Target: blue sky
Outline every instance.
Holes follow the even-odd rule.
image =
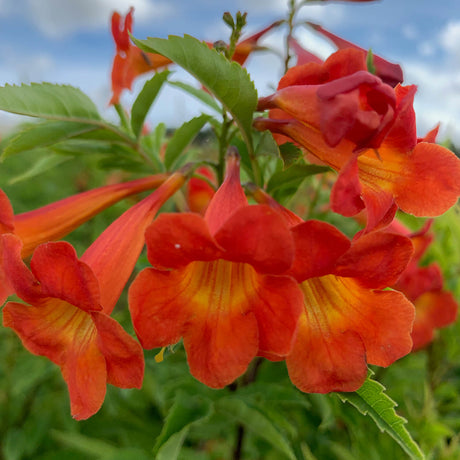
[[[169,34],[181,35],[185,33],[211,41],[228,38],[228,29],[221,20],[222,13],[227,10],[233,13],[239,9],[248,12],[247,35],[284,16],[289,0],[0,0],[0,85],[37,81],[47,81],[78,86],[96,102],[105,117],[114,118],[114,110],[106,107],[110,97],[110,70],[114,47],[109,27],[111,11],[116,10],[125,13],[131,5],[135,7],[133,33],[138,39],[150,36],[165,37]],[[379,0],[365,3],[327,2],[323,4],[314,3],[302,9],[299,19],[317,22],[327,29],[365,48],[372,48],[375,53],[402,65],[406,83],[419,85],[415,102],[419,134],[423,134],[437,123],[441,122],[440,140],[449,137],[460,145],[460,30],[460,8],[458,0]],[[169,87],[163,91],[149,119],[151,125],[163,120],[170,125],[177,125],[199,113],[200,107],[190,98],[178,90]],[[265,52],[252,55],[248,63],[248,69],[261,95],[267,95],[281,76],[281,62],[272,54]],[[304,46],[324,58],[334,50],[330,43],[303,27],[298,27],[296,37]],[[261,44],[280,49],[285,30],[281,29],[266,36]],[[0,132],[5,132],[17,118],[0,113]],[[134,95],[125,94],[122,100],[128,107]],[[180,71],[176,71],[176,78],[191,79]],[[139,90],[145,78],[135,84],[134,93]]]

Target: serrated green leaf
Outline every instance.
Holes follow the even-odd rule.
[[[196,98],[220,114],[222,112],[221,108],[216,102],[214,98],[207,92],[201,89],[192,86],[183,82],[177,81],[169,81],[168,83],[173,86],[175,86],[182,89]]]
[[[211,402],[205,398],[178,393],[174,403],[169,411],[161,432],[156,441],[154,448],[155,458],[158,460],[175,460],[180,452],[180,449],[191,425],[199,422],[209,417],[212,411]]]
[[[143,51],[159,53],[167,57],[185,69],[206,87],[223,105],[226,110],[231,113],[241,130],[250,152],[253,152],[252,135],[252,117],[257,105],[257,91],[246,70],[235,62],[230,62],[221,54],[210,48],[204,43],[188,35],[182,37],[169,35],[168,39],[152,38],[145,40],[133,40]]]
[[[164,162],[167,169],[171,168],[189,144],[202,128],[211,117],[208,115],[201,115],[186,122],[175,131],[167,146],[165,153]]]
[[[268,182],[267,187],[267,192],[271,193],[281,187],[287,185],[291,183],[300,182],[308,176],[328,171],[330,170],[330,167],[311,164],[295,164],[284,170],[274,173]]]
[[[47,150],[43,149],[37,149],[37,155],[43,154],[31,167],[21,174],[10,179],[8,183],[10,185],[30,179],[51,169],[63,163],[72,159],[71,157],[66,157],[57,154],[51,153]]]
[[[291,460],[295,460],[296,457],[290,444],[271,420],[255,407],[251,406],[239,398],[233,397],[221,398],[216,403],[216,409],[226,417],[239,423],[270,444],[280,452],[287,458]]]
[[[398,404],[385,394],[385,387],[378,382],[371,379],[371,373],[362,386],[355,393],[337,393],[340,399],[344,402],[348,402],[356,408],[364,415],[369,415],[374,421],[380,430],[389,434],[403,449],[412,459],[419,460],[424,460],[425,457],[417,444],[412,438],[405,426],[407,421],[396,413],[395,408]]]
[[[171,71],[166,70],[165,71],[157,73],[149,80],[145,84],[143,88],[132,105],[131,116],[131,127],[135,136],[138,138],[140,136],[144,122],[150,108]]]
[[[66,139],[98,129],[93,125],[80,123],[57,121],[45,121],[45,122],[27,126],[27,128],[21,131],[16,135],[10,138],[2,153],[2,159],[6,158],[7,156],[40,147],[45,147]]]
[[[11,85],[6,85],[0,88],[0,110],[12,113],[34,117],[58,120],[65,120],[77,122],[91,122],[100,121],[101,118],[96,107],[89,97],[77,88],[66,85],[59,85],[48,83],[32,83],[29,85],[22,84],[21,86]]]

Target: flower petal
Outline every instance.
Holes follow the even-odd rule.
[[[148,349],[170,345],[178,342],[183,334],[184,323],[191,314],[188,304],[188,298],[184,300],[192,280],[186,269],[167,271],[162,271],[150,268],[146,268],[139,273],[131,285],[129,291],[129,307],[134,328],[143,348]]]
[[[308,278],[321,276],[331,272],[336,263],[337,259],[349,249],[351,243],[347,237],[332,225],[324,222],[313,220],[309,220],[292,228],[292,232],[296,247],[295,260],[288,273],[300,282]]]
[[[419,296],[414,302],[416,310],[416,316],[412,333],[413,343],[413,349],[417,350],[423,347],[433,340],[434,333],[434,329],[444,327],[452,323],[456,320],[458,309],[458,305],[451,292],[443,291],[426,292]]]
[[[397,210],[397,206],[392,193],[382,188],[377,184],[365,182],[363,186],[362,198],[365,205],[367,215],[366,232],[383,228],[389,225],[393,220]]]
[[[353,216],[360,212],[365,206],[365,205],[361,196],[362,188],[359,178],[358,171],[358,163],[357,156],[353,155],[349,162],[346,164],[340,172],[331,192],[331,209],[335,212],[348,217]]]
[[[245,262],[250,264],[261,273],[279,274],[288,270],[292,263],[294,256],[294,246],[290,231],[283,216],[266,205],[243,206],[233,213],[231,217],[222,225],[215,235],[216,242],[226,250],[224,258],[237,262]]]
[[[346,278],[329,275],[319,278],[314,278],[303,282],[301,286],[304,293],[306,308],[312,308],[316,312],[320,311],[324,322],[328,323],[331,328],[346,331],[350,330],[358,334],[364,344],[368,363],[383,366],[387,366],[411,351],[412,343],[410,335],[415,313],[414,307],[401,293],[394,291],[382,291],[363,288],[359,282],[351,278]]]
[[[148,251],[148,258],[150,263],[155,267],[160,269],[169,268],[177,268],[186,265],[194,260],[213,260],[221,256],[222,250],[211,235],[204,219],[199,215],[192,213],[162,213],[158,217],[147,229],[145,235]]]
[[[187,359],[191,374],[197,379],[211,388],[222,388],[231,383],[246,371],[249,364],[256,355],[258,350],[258,336],[257,323],[253,313],[249,312],[243,314],[236,308],[225,311],[218,308],[212,311],[202,308],[197,310],[194,318],[190,320],[189,327],[184,334],[184,345],[187,352]]]
[[[235,152],[231,151],[227,154],[226,165],[226,176],[224,181],[215,194],[209,204],[205,214],[205,219],[209,227],[210,232],[213,236],[222,225],[239,207],[247,205],[248,202],[240,182],[240,162],[239,155]]]
[[[72,415],[78,420],[85,419],[97,412],[104,400],[106,389],[106,371],[105,360],[98,348],[96,341],[96,330],[90,316],[85,312],[63,301],[51,299],[39,306],[30,306],[9,301],[3,310],[3,323],[5,327],[10,327],[17,333],[26,349],[35,354],[45,356],[60,367],[69,391]]]
[[[303,295],[296,282],[292,278],[281,276],[269,276],[259,277],[257,294],[259,298],[253,305],[253,310],[257,319],[259,334],[259,353],[263,356],[267,353],[278,357],[288,355],[292,348],[296,334],[298,319],[302,311],[303,299]]]
[[[9,233],[0,235],[0,268],[2,275],[5,279],[6,283],[2,288],[3,296],[8,296],[14,292],[21,298],[27,302],[39,301],[43,298],[40,285],[23,261],[21,256],[22,242],[16,235]]]
[[[334,273],[340,276],[358,278],[362,285],[369,288],[383,288],[394,284],[406,267],[410,260],[413,253],[413,247],[410,239],[401,235],[383,232],[375,232],[363,236],[353,241],[350,250],[345,253],[337,262]]]
[[[301,317],[297,337],[292,352],[286,359],[289,376],[293,384],[303,391],[309,393],[326,393],[336,391],[355,391],[361,386],[367,375],[366,355],[363,343],[358,334],[352,331],[343,331],[338,327],[334,327],[324,321],[320,312],[308,311],[310,307],[306,307],[306,314]]]
[[[5,233],[9,233],[14,231],[14,218],[13,209],[9,200],[6,194],[0,188],[0,234]]]
[[[105,359],[98,347],[96,338],[97,334],[96,330],[92,324],[91,332],[85,340],[75,343],[66,350],[65,358],[61,366],[61,372],[68,386],[70,399],[72,416],[77,420],[84,420],[95,414],[100,409],[105,397],[107,376]]]
[[[418,216],[436,216],[442,214],[456,203],[460,194],[460,160],[448,149],[436,144],[421,142],[416,145],[410,156],[407,156],[401,167],[404,173],[396,183],[394,187],[396,202],[403,211]]]
[[[43,244],[37,247],[31,261],[31,270],[40,283],[43,296],[61,299],[83,310],[90,311],[102,310],[100,303],[99,288],[98,281],[89,266],[79,260],[73,247],[68,242],[56,242]]]
[[[91,315],[98,333],[97,338],[98,347],[104,356],[106,362],[107,374],[107,382],[120,388],[141,388],[144,372],[144,359],[142,349],[138,342],[133,339],[122,327],[119,323],[109,316],[103,313],[96,312],[92,312]]]

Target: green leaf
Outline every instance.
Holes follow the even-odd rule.
[[[151,460],[151,456],[148,453],[141,449],[135,448],[122,448],[110,452],[103,456],[99,457],[102,460]]]
[[[96,107],[89,97],[77,88],[66,85],[59,85],[48,83],[32,83],[29,85],[22,84],[21,86],[11,85],[6,85],[0,88],[0,110],[27,116],[49,119],[60,120],[65,120],[77,122],[100,122],[101,118]]]
[[[311,175],[317,174],[323,172],[329,171],[330,167],[311,164],[302,164],[298,163],[300,164],[295,164],[284,170],[274,173],[268,182],[267,187],[267,192],[271,193],[281,187],[287,185],[291,183],[300,182],[307,177]]]
[[[40,157],[31,167],[21,174],[10,179],[8,183],[11,185],[23,181],[28,180],[53,168],[63,163],[72,159],[71,157],[64,157],[64,156],[52,153],[50,154],[48,150],[42,149],[37,149],[37,155],[44,153],[46,154]]]
[[[202,128],[211,117],[208,115],[202,115],[189,120],[191,121],[186,122],[175,131],[167,146],[164,159],[164,164],[168,170],[172,167],[179,157],[184,151],[189,144]]]
[[[171,71],[166,70],[155,74],[151,79],[147,81],[139,94],[133,104],[131,114],[131,125],[133,132],[137,138],[140,136],[145,119],[150,108]]]
[[[237,63],[228,61],[223,55],[210,48],[204,43],[188,35],[182,37],[170,35],[168,39],[152,38],[145,40],[133,40],[144,51],[162,54],[185,69],[206,87],[223,105],[226,110],[231,113],[241,130],[249,151],[253,152],[252,137],[252,117],[257,105],[257,92],[246,70]]]
[[[205,398],[178,393],[174,403],[168,413],[162,430],[155,443],[154,450],[156,460],[176,460],[178,456],[183,443],[187,435],[191,425],[199,422],[209,417],[212,411],[211,402]]]
[[[259,437],[263,439],[291,460],[295,460],[296,457],[290,444],[280,432],[279,428],[268,418],[260,411],[256,407],[252,407],[242,400],[235,397],[220,398],[216,403],[216,411],[220,412],[226,417],[239,423]]]
[[[405,427],[407,421],[398,415],[394,408],[398,405],[389,396],[385,394],[385,387],[378,382],[371,379],[371,371],[364,383],[355,393],[337,393],[340,399],[344,402],[348,402],[358,409],[364,415],[369,415],[374,421],[378,427],[382,432],[386,432],[395,440],[412,459],[421,460],[425,459],[424,455]]]
[[[261,133],[259,141],[255,150],[255,155],[257,156],[261,155],[270,156],[278,158],[280,155],[280,150],[276,142],[273,137],[272,133],[267,130]]]
[[[44,122],[27,126],[27,128],[21,131],[10,139],[3,151],[2,158],[3,159],[10,155],[33,149],[40,147],[45,147],[81,134],[98,129],[93,125],[80,123],[57,121],[46,121]]]
[[[285,169],[289,167],[299,160],[299,159],[303,157],[303,153],[302,153],[301,149],[291,142],[283,143],[279,148],[280,154],[283,161],[284,167]]]
[[[173,86],[180,88],[192,95],[199,100],[217,112],[221,114],[221,108],[216,102],[214,98],[207,92],[201,89],[192,86],[183,82],[177,81],[169,81],[168,83]]]
[[[53,438],[64,445],[86,454],[93,458],[97,458],[111,456],[115,454],[117,450],[115,446],[104,441],[99,440],[74,432],[68,432],[53,430],[51,432]]]
[[[134,157],[138,154],[123,143],[117,142],[100,140],[96,139],[69,139],[55,144],[50,148],[55,152],[64,155],[90,155],[105,154],[114,156],[126,154],[132,155]]]

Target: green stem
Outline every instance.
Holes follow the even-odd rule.
[[[263,363],[263,359],[259,357],[253,361],[248,369],[244,375],[240,379],[229,386],[230,391],[235,392],[240,388],[248,385],[255,381],[261,364]],[[236,441],[235,446],[233,452],[232,460],[241,460],[242,451],[243,443],[245,435],[245,427],[241,424],[237,425]]]
[[[284,73],[286,73],[289,68],[289,62],[291,58],[290,49],[290,39],[291,39],[294,27],[294,18],[297,12],[297,8],[294,0],[289,0],[289,12],[287,21],[289,30],[285,41],[285,58]]]
[[[225,158],[228,147],[229,142],[229,138],[228,134],[233,120],[229,120],[227,113],[223,110],[223,119],[221,132],[219,138],[219,150],[217,170],[217,174],[218,184],[221,185],[224,179],[225,167]]]
[[[121,105],[121,104],[118,103],[113,105],[120,119],[121,126],[126,130],[129,132],[131,129],[129,121],[126,113],[124,109]]]

